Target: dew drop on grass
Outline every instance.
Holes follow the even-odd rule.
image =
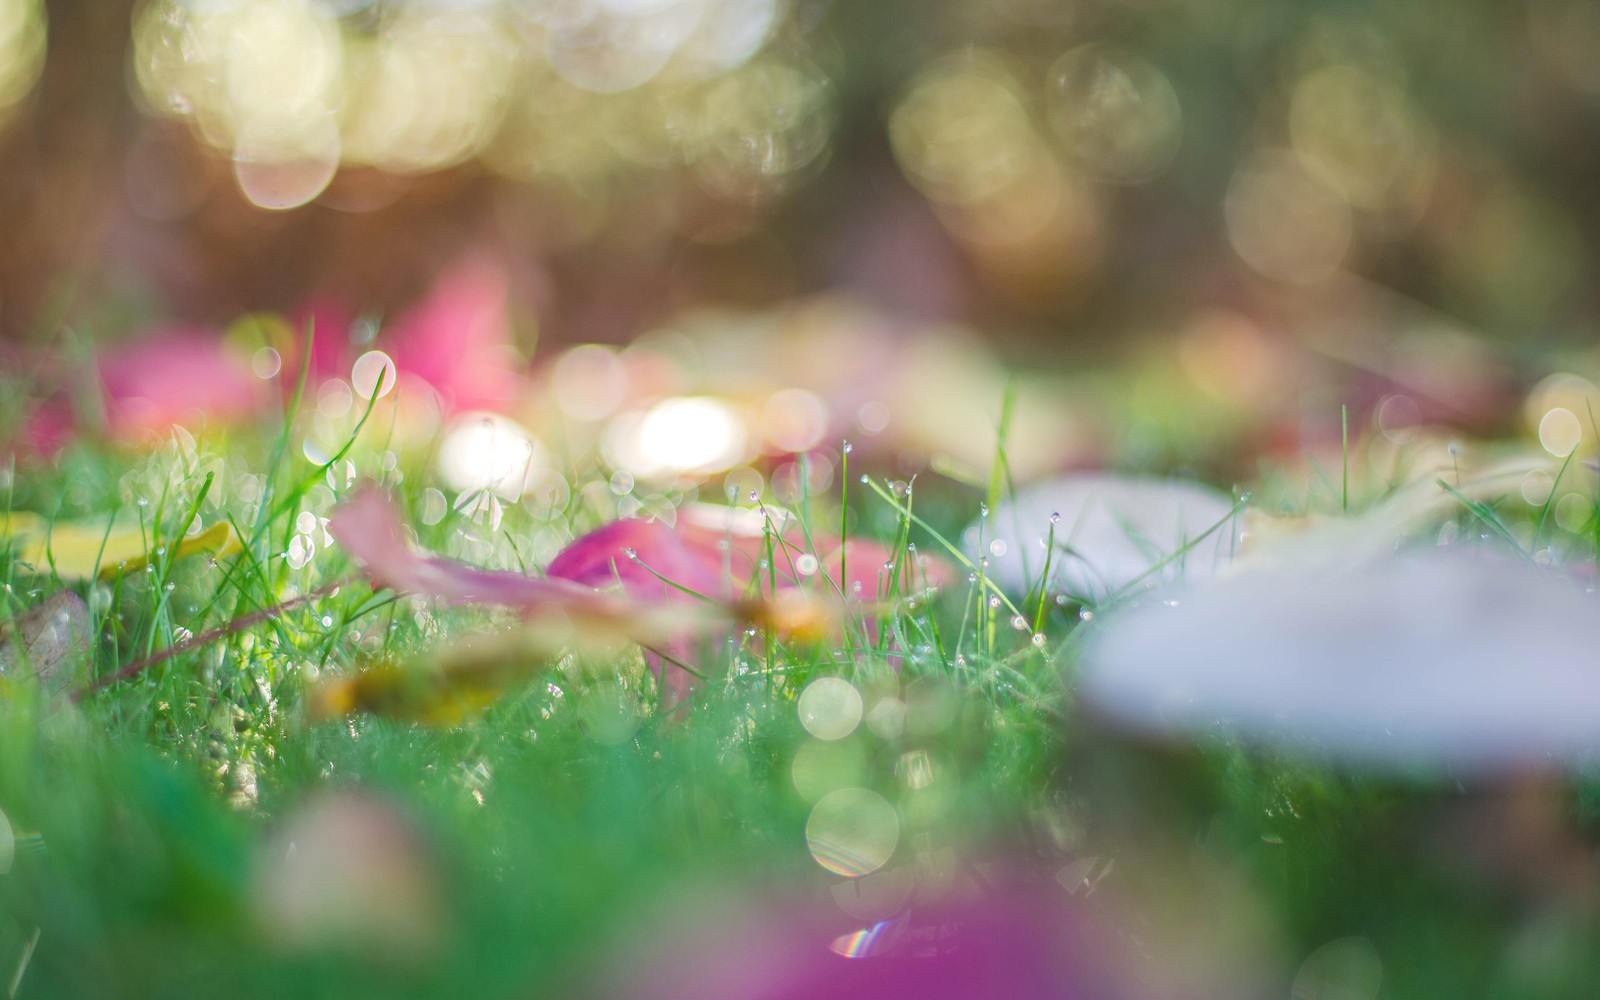
[[[1012,627],[1019,631],[1025,631],[1028,627],[1028,622],[1022,615],[1018,614],[1013,616],[1011,620]]]
[[[866,474],[862,474],[859,478],[859,482],[862,484],[869,484],[870,480]]]
[[[1085,622],[1092,621],[1094,617],[1093,611],[1086,607],[1079,610],[1078,616],[1080,620]],[[1065,603],[1059,599],[1058,602]]]
[[[441,491],[431,486],[422,492],[418,510],[418,515],[421,522],[426,525],[433,525],[438,523],[443,519],[448,508],[448,504],[444,495]]]
[[[307,535],[296,534],[291,540],[284,557],[291,569],[298,570],[304,568],[311,560],[315,553],[315,545]]]
[[[622,550],[625,557],[631,560],[637,560],[638,556],[637,552],[634,548],[628,547]]]
[[[1033,634],[1031,641],[1033,645],[1037,647],[1043,647],[1046,643],[1047,639],[1045,634],[1041,632]]]
[[[999,596],[991,596],[988,601],[990,609],[999,609],[1001,602]]]
[[[1061,517],[1060,512],[1052,512],[1050,516],[1050,524],[1059,524]]]
[[[337,491],[348,489],[355,484],[357,472],[354,462],[348,459],[344,459],[332,464],[327,471],[325,478],[330,489]]]
[[[853,453],[853,446],[848,440],[842,443],[842,453],[846,455]]]
[[[15,838],[13,830],[5,814],[0,811],[0,876],[10,872],[14,859],[15,853]]]

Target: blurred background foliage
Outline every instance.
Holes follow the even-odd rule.
[[[509,265],[523,340],[624,342],[690,307],[767,308],[811,292],[850,290],[907,321],[952,321],[982,329],[1008,352],[1065,368],[1151,338],[1216,348],[1230,372],[1260,361],[1257,340],[1299,335],[1307,315],[1360,328],[1426,326],[1480,335],[1516,350],[1587,342],[1596,323],[1593,237],[1600,212],[1600,6],[1581,0],[1326,2],[1275,0],[898,0],[253,0],[0,0],[0,218],[0,324],[8,338],[49,339],[64,319],[99,337],[154,315],[221,324],[248,310],[292,311],[313,296],[334,296],[381,314],[405,307],[449,260],[488,247]]]

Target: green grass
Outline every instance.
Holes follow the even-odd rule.
[[[929,476],[904,489],[841,461],[839,485],[797,504],[809,538],[851,531],[957,563],[959,583],[933,601],[891,593],[831,642],[802,645],[748,632],[706,639],[694,659],[707,678],[685,707],[666,711],[639,655],[604,662],[528,659],[486,712],[456,727],[430,727],[373,715],[313,724],[304,717],[307,684],[383,662],[423,662],[452,639],[507,625],[507,616],[479,608],[444,609],[372,588],[314,526],[315,556],[299,569],[284,558],[305,514],[322,518],[357,481],[382,481],[402,500],[421,546],[492,567],[536,568],[540,551],[615,517],[605,470],[579,459],[552,503],[506,503],[497,530],[454,508],[430,525],[421,515],[432,455],[398,447],[369,407],[330,460],[305,460],[298,421],[193,439],[181,433],[147,454],[77,443],[56,464],[13,471],[8,506],[67,520],[133,507],[156,539],[180,537],[190,520],[233,522],[247,550],[220,563],[167,557],[124,579],[70,585],[8,559],[0,563],[0,617],[13,616],[64,585],[86,597],[100,638],[75,700],[12,677],[0,707],[0,808],[19,838],[10,872],[0,877],[0,987],[22,996],[584,996],[600,988],[594,976],[640,949],[638,922],[673,900],[756,889],[821,902],[844,880],[814,862],[804,836],[811,803],[795,782],[798,756],[810,787],[866,786],[897,807],[902,829],[889,869],[947,855],[966,865],[1019,860],[1048,873],[1088,860],[1102,875],[1085,905],[1153,963],[1175,966],[1197,984],[1254,976],[1267,996],[1286,996],[1300,962],[1322,943],[1359,934],[1383,960],[1383,997],[1572,997],[1600,980],[1593,902],[1504,863],[1468,858],[1439,833],[1453,814],[1499,810],[1498,792],[1433,774],[1406,778],[1351,774],[1218,736],[1193,746],[1146,748],[1101,728],[1072,704],[1070,677],[1082,626],[1076,605],[1002,592],[952,542],[979,507],[1009,491],[1003,444],[986,497]],[[416,831],[408,864],[438,885],[430,945],[402,960],[336,936],[286,943],[262,899],[272,846],[321,793],[362,791],[384,801]],[[1542,506],[1462,494],[1454,530],[1502,535],[1522,549],[1557,545],[1566,563],[1592,559],[1592,525],[1562,529]],[[865,726],[821,751],[797,719],[798,693],[823,675],[850,679],[873,706],[890,697],[907,707],[906,725]],[[1563,834],[1592,851],[1600,829],[1600,783],[1574,777],[1555,791]],[[1331,506],[1358,511],[1385,490],[1350,481],[1351,450]],[[1311,502],[1264,475],[1265,509]],[[1118,924],[1130,902],[1171,919]],[[1515,847],[1520,864],[1549,845]]]

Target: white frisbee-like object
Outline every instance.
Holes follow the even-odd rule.
[[[1148,734],[1193,735],[1221,728],[1269,742],[1341,759],[1397,766],[1444,766],[1463,771],[1490,771],[1600,757],[1600,601],[1567,578],[1502,553],[1429,548],[1335,569],[1324,563],[1303,572],[1281,567],[1233,576],[1210,586],[1175,589],[1099,619],[1081,657],[1079,679],[1082,702],[1116,723]]]
[[[1024,595],[1044,587],[1048,591],[1096,603],[1132,585],[1208,578],[1233,559],[1242,527],[1233,498],[1213,488],[1187,481],[1136,477],[1107,473],[1075,473],[1030,486],[968,528],[962,539],[969,558],[986,560],[986,574],[1008,593]]]

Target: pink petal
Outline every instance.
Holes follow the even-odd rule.
[[[530,612],[563,610],[610,616],[626,610],[615,598],[570,581],[529,576],[516,572],[484,569],[445,558],[415,552],[406,540],[399,514],[386,498],[375,490],[362,490],[335,511],[329,519],[329,531],[364,567],[375,584],[455,604],[481,603],[510,607]]]
[[[835,549],[822,561],[829,579],[839,585],[847,598],[869,602],[891,595],[907,595],[945,586],[954,578],[954,572],[946,562],[933,557],[898,551],[878,541],[861,538],[847,538],[843,545]]]
[[[597,587],[620,583],[625,592],[637,598],[657,600],[680,597],[693,599],[684,589],[705,597],[722,598],[729,596],[731,577],[724,569],[716,544],[681,535],[662,521],[627,519],[616,521],[579,538],[557,555],[547,568],[547,575]]]

